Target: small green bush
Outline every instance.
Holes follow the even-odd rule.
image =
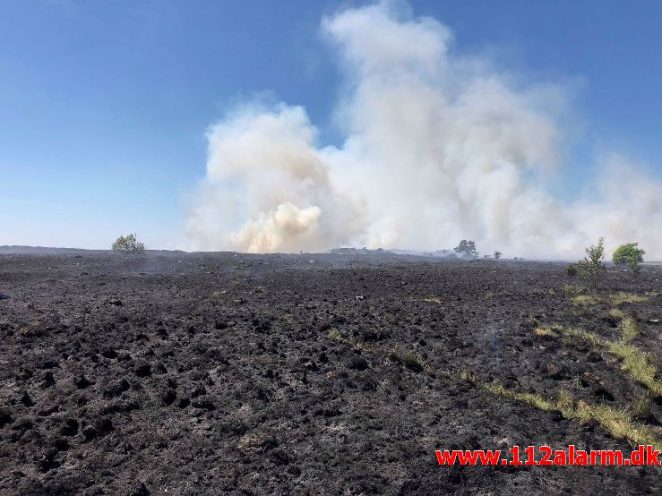
[[[594,289],[597,287],[600,278],[602,274],[606,269],[605,265],[603,261],[605,248],[604,247],[604,238],[600,238],[597,244],[586,248],[586,257],[576,264],[579,274],[584,282],[589,288]]]
[[[112,248],[113,251],[124,253],[140,254],[144,253],[145,248],[143,243],[137,241],[135,234],[130,234],[125,236],[121,236],[113,243]]]
[[[637,242],[630,243],[627,243],[620,246],[613,252],[612,259],[614,264],[627,267],[631,274],[635,275],[635,276],[639,274],[645,251],[639,248]]]

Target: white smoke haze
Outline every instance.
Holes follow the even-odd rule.
[[[516,86],[484,60],[453,55],[453,36],[445,26],[432,18],[415,18],[388,2],[345,10],[323,20],[321,28],[338,53],[346,79],[347,94],[338,102],[336,116],[346,139],[341,147],[319,147],[315,130],[303,108],[281,103],[268,109],[258,105],[242,105],[210,129],[207,174],[186,229],[194,249],[270,252],[320,251],[340,246],[358,246],[431,250],[454,247],[460,239],[473,239],[485,254],[497,249],[513,255],[537,258],[579,257],[586,246],[606,235],[608,248],[637,239],[651,258],[662,258],[662,185],[614,154],[603,161],[594,182],[599,193],[591,201],[579,200],[571,204],[560,201],[540,185],[563,159],[564,141],[560,116],[566,103],[563,88],[552,85]]]

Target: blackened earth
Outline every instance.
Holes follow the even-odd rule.
[[[239,494],[642,494],[660,492],[660,470],[649,467],[596,468],[574,467],[438,467],[434,449],[507,449],[514,444],[628,450],[628,443],[612,439],[600,426],[580,424],[530,406],[500,398],[462,379],[463,371],[521,392],[537,392],[553,398],[562,388],[589,402],[625,406],[644,391],[603,356],[531,332],[538,323],[580,326],[615,340],[619,330],[608,317],[608,303],[587,309],[572,304],[562,287],[570,283],[562,264],[494,261],[448,262],[410,257],[342,255],[253,256],[232,254],[151,253],[140,257],[88,252],[59,255],[0,255],[0,494],[172,495]],[[642,333],[634,344],[652,353],[661,369],[662,295],[635,306]],[[599,290],[601,294],[623,291],[643,293],[662,289],[662,270],[647,266],[637,281],[611,268]],[[654,403],[649,423],[659,426],[662,416],[660,403]]]

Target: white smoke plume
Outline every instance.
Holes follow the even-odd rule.
[[[346,137],[342,147],[318,147],[315,130],[304,109],[282,103],[272,108],[242,105],[210,129],[206,179],[188,221],[187,231],[194,249],[269,252],[318,251],[340,246],[425,249],[453,248],[460,239],[473,239],[484,252],[496,250],[527,257],[577,257],[585,246],[606,235],[609,247],[637,239],[652,258],[662,258],[662,185],[616,156],[605,161],[594,181],[598,192],[591,201],[561,202],[542,186],[563,158],[562,111],[566,102],[563,89],[553,85],[517,86],[483,60],[452,54],[453,36],[445,26],[432,18],[415,18],[391,1],[345,10],[323,20],[322,29],[339,54],[346,79],[347,95],[337,104],[337,120]]]

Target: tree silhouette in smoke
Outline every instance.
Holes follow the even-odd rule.
[[[454,248],[454,252],[458,255],[462,257],[471,258],[477,258],[478,254],[474,241],[461,240],[458,246]]]

